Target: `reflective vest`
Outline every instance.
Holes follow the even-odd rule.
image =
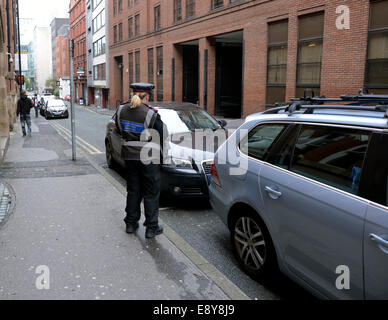
[[[144,104],[136,108],[130,108],[130,103],[119,107],[117,114],[117,123],[121,132],[122,144],[121,157],[125,160],[140,160],[140,155],[143,147],[156,148],[160,151],[160,144],[151,142],[151,136],[148,129],[152,129],[155,123],[157,115],[157,111],[154,109]]]

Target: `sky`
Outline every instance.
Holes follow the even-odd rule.
[[[55,18],[68,18],[69,4],[70,0],[19,0],[20,9],[21,27],[28,21],[23,19],[34,19],[34,21],[27,25],[26,24],[23,39],[20,41],[24,44],[32,40],[32,32],[35,25],[42,26],[50,26],[51,21]]]

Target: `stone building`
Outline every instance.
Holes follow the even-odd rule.
[[[13,7],[14,1],[8,0],[0,0],[0,14],[1,18],[0,23],[0,103],[0,162],[3,159],[9,142],[10,132],[13,128],[16,118],[16,103],[18,96],[18,87],[15,81],[15,68],[14,64],[15,60],[15,54],[17,46],[16,17],[15,8]]]

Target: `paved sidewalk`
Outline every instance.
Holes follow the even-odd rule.
[[[0,299],[125,299],[222,300],[231,298],[225,292],[164,235],[150,240],[144,238],[145,231],[142,225],[135,236],[126,234],[123,221],[125,202],[125,197],[85,158],[80,157],[77,162],[71,161],[71,147],[63,138],[58,135],[49,122],[42,118],[33,118],[32,137],[21,138],[19,125],[16,135],[12,136],[4,162],[0,167],[0,178],[12,187],[16,195],[16,205],[13,213],[0,229]],[[41,290],[37,288],[38,277],[46,267],[50,270],[49,290]],[[237,291],[237,296],[243,299],[245,295]]]

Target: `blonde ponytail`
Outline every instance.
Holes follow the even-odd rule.
[[[139,107],[142,103],[140,97],[138,95],[134,95],[131,101],[130,106],[131,108],[135,108]]]
[[[133,97],[131,101],[130,106],[132,108],[136,108],[142,105],[142,101],[147,95],[147,93],[136,93]]]

